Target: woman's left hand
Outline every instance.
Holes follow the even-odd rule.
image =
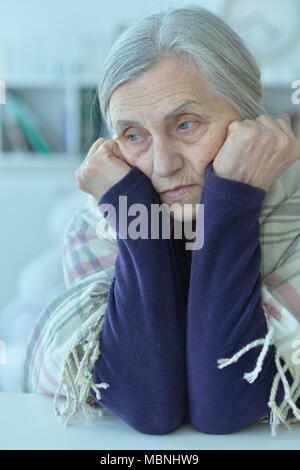
[[[262,189],[267,191],[281,174],[290,166],[295,163],[300,154],[300,144],[296,138],[292,130],[289,117],[284,116],[275,120],[265,115],[261,115],[255,121],[248,119],[241,121],[234,121],[228,127],[227,137],[222,147],[213,162],[213,170],[216,176],[245,183]]]

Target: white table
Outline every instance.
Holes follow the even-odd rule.
[[[63,449],[68,450],[78,449],[83,450],[111,450],[115,449],[172,450],[182,449],[213,450],[229,449],[231,450],[246,449],[281,450],[285,449],[300,450],[300,424],[292,424],[292,432],[282,427],[276,437],[271,437],[268,425],[262,424],[255,424],[237,433],[226,435],[208,435],[200,433],[188,423],[172,433],[161,435],[148,435],[137,432],[115,415],[95,416],[94,421],[88,421],[80,408],[74,420],[66,428],[59,417],[56,417],[53,411],[53,398],[47,395],[19,393],[8,393],[0,392],[0,450],[11,449],[59,450]]]

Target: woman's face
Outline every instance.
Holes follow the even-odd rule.
[[[129,164],[137,167],[150,179],[155,190],[160,196],[161,202],[175,207],[181,205],[170,214],[177,220],[182,220],[182,209],[185,204],[200,204],[207,166],[215,158],[226,139],[228,126],[231,122],[242,119],[231,106],[208,90],[195,71],[184,68],[182,60],[175,56],[169,56],[140,76],[120,85],[112,94],[109,105],[109,109],[114,136],[118,141],[120,150]],[[188,192],[173,199],[163,192],[176,187],[193,185]],[[195,206],[189,206],[195,208],[183,220],[195,219],[197,214]],[[187,102],[186,106],[180,106]]]

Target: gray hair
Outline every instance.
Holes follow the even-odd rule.
[[[199,73],[199,77],[205,79],[206,86],[216,95],[220,97],[230,104],[243,119],[255,119],[266,112],[261,103],[262,95],[261,75],[258,65],[240,37],[220,18],[206,9],[197,5],[192,5],[185,7],[166,7],[157,13],[146,16],[129,26],[114,43],[104,63],[98,87],[98,95],[101,115],[109,130],[112,134],[112,127],[109,112],[109,101],[114,90],[123,83],[140,75],[171,53],[183,58],[184,66],[191,67]]]

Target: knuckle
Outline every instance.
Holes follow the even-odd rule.
[[[252,139],[257,137],[259,133],[259,129],[251,125],[248,125],[245,129],[245,138],[248,139]]]
[[[111,141],[107,141],[103,143],[101,147],[102,149],[106,151],[111,149],[112,144]]]
[[[236,129],[240,127],[240,121],[234,121],[227,127],[231,130],[232,130]]]
[[[269,123],[274,121],[269,117],[269,116],[265,114],[262,114],[255,120],[258,121],[262,123]]]
[[[285,139],[279,139],[278,142],[278,147],[281,151],[282,150],[286,149],[287,145],[287,141],[286,143]]]
[[[101,148],[106,139],[102,138],[99,138],[92,144],[87,154],[86,158],[88,158],[90,157]]]
[[[288,137],[289,136],[283,135],[281,135],[279,141],[279,145],[281,148],[285,148],[289,146],[290,141]]]
[[[106,139],[102,137],[98,139],[94,142],[93,146],[94,148],[98,148],[102,146],[105,143]]]
[[[98,142],[97,140],[97,145],[96,149],[97,151],[100,150],[106,145],[107,141],[106,139],[102,138],[101,139],[100,138]]]

